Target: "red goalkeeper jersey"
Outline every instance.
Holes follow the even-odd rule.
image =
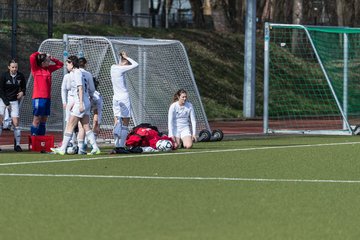
[[[40,98],[45,98],[50,99],[51,97],[51,73],[63,67],[63,63],[59,60],[55,58],[51,57],[51,61],[55,63],[45,68],[38,66],[36,62],[36,57],[41,53],[37,52],[34,52],[36,53],[31,54],[30,59],[31,71],[33,76],[34,82],[33,93],[32,97],[33,99]]]
[[[168,135],[163,135],[156,129],[158,128],[147,123],[143,123],[133,128],[128,135],[126,141],[126,146],[131,147],[139,146],[144,147],[150,146],[151,147],[155,149],[156,149],[156,144],[158,140],[167,140],[171,141],[173,146],[174,146],[174,144],[173,139],[167,136]]]

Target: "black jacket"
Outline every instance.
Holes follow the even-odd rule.
[[[3,101],[6,106],[10,105],[10,101],[13,101],[17,100],[17,94],[22,91],[25,96],[26,88],[26,81],[24,76],[21,72],[17,72],[17,74],[14,78],[11,76],[9,71],[7,71],[2,74],[0,78],[0,97]]]

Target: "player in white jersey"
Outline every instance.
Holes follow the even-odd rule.
[[[168,116],[168,136],[174,139],[175,145],[174,147],[176,148],[180,147],[182,142],[184,148],[192,148],[193,142],[197,140],[196,135],[196,122],[195,115],[193,107],[191,103],[187,101],[187,93],[184,89],[180,89],[175,93],[174,97],[174,101],[171,105],[169,109]],[[190,122],[192,127],[190,130]]]
[[[131,59],[124,51],[120,53],[120,59],[119,64],[113,65],[111,67],[111,80],[112,82],[114,95],[113,96],[113,102],[114,122],[115,122],[113,131],[114,137],[114,143],[116,148],[123,147],[125,146],[125,142],[128,132],[128,126],[130,121],[131,113],[131,108],[130,99],[126,83],[125,73],[128,71],[137,67],[138,63],[132,59]]]
[[[90,110],[92,102],[91,99],[93,99],[95,88],[93,77],[91,73],[86,70],[85,71],[85,66],[87,62],[87,61],[84,57],[80,57],[79,60],[79,68],[82,74],[83,79],[84,81],[84,85],[87,90],[90,102]],[[85,130],[82,126],[80,122],[79,121],[78,128],[79,130],[77,135],[78,147],[79,147],[78,154],[86,154],[87,139],[86,138]],[[95,138],[96,141],[96,136],[94,132]],[[89,111],[89,115],[90,117],[90,113]]]
[[[68,73],[64,75],[61,88],[61,93],[63,108],[65,111],[65,127],[67,123],[69,121],[71,108],[73,107],[74,103],[74,94],[71,90],[71,77],[70,73]],[[76,138],[75,134],[74,134],[71,141],[71,143],[75,148],[77,145]]]
[[[86,83],[81,71],[79,68],[79,58],[73,55],[68,58],[66,62],[66,66],[69,72],[71,80],[71,90],[74,95],[74,103],[72,108],[71,108],[69,121],[66,126],[64,137],[60,148],[51,148],[52,151],[57,154],[64,155],[69,142],[72,136],[74,129],[78,123],[80,121],[83,128],[85,129],[87,138],[92,146],[92,151],[88,154],[100,154],[100,150],[96,143],[95,137],[89,125],[90,106],[90,102],[89,95]]]
[[[86,58],[82,57],[79,58],[79,63],[80,69],[88,80],[88,86],[90,98],[91,106],[91,111],[93,114],[93,119],[92,123],[93,125],[92,129],[95,135],[95,137],[97,137],[100,131],[100,126],[102,118],[103,99],[100,93],[96,90],[97,88],[95,81],[91,73],[85,70],[87,62]]]
[[[61,94],[63,107],[65,111],[65,122],[68,122],[70,115],[70,111],[74,103],[74,98],[73,94],[71,90],[71,81],[70,74],[68,73],[64,75],[61,88]]]

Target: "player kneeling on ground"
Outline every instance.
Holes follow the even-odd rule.
[[[192,105],[187,99],[187,93],[184,89],[180,89],[175,93],[174,97],[174,101],[171,105],[169,109],[168,116],[168,127],[169,137],[171,137],[175,143],[174,148],[178,148],[182,145],[183,147],[188,149],[192,147],[193,143],[197,140],[196,133],[196,122],[194,110]],[[190,124],[191,123],[192,130],[191,132]]]

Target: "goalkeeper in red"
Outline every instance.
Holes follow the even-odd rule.
[[[187,99],[187,93],[184,89],[180,89],[175,93],[174,97],[174,101],[171,105],[169,109],[168,116],[168,136],[174,140],[175,144],[174,149],[179,148],[182,142],[184,148],[192,148],[193,142],[197,140],[196,135],[196,122],[194,110],[192,105]],[[191,129],[189,128],[191,123]]]
[[[129,93],[127,88],[126,83],[125,73],[128,71],[137,67],[138,63],[129,57],[127,55],[124,51],[120,53],[120,57],[119,64],[111,65],[111,80],[112,82],[114,95],[113,96],[113,106],[114,120],[115,122],[113,131],[115,148],[123,148],[125,145],[125,141],[129,130],[128,127],[130,121],[131,113],[131,109]]]
[[[45,135],[46,131],[46,125],[47,119],[50,114],[51,96],[51,90],[52,72],[53,72],[63,67],[64,63],[46,53],[36,52],[30,55],[30,61],[31,71],[34,81],[33,93],[32,97],[33,115],[34,115],[32,124],[31,129],[31,135]]]

